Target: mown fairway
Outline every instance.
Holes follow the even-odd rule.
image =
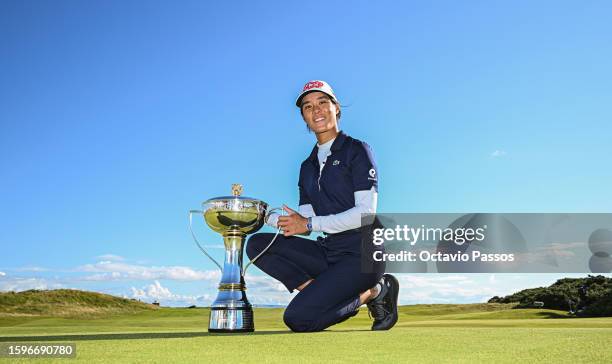
[[[612,363],[612,318],[567,318],[563,312],[547,310],[521,310],[509,309],[509,305],[477,304],[473,305],[421,305],[401,307],[400,321],[393,330],[386,332],[369,332],[370,320],[365,309],[356,317],[325,332],[306,334],[289,333],[282,322],[282,309],[255,309],[256,334],[210,334],[206,332],[208,317],[208,309],[163,309],[96,319],[50,318],[15,316],[0,316],[0,341],[51,340],[77,343],[77,361],[90,362],[199,362],[203,363],[220,362],[361,362],[365,361],[384,362],[483,362]],[[36,362],[50,361],[36,358]]]

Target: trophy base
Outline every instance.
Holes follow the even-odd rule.
[[[231,308],[227,307],[211,307],[210,316],[209,327],[208,331],[212,333],[229,333],[254,332],[254,328],[253,311],[251,306],[245,307],[235,307]]]
[[[209,328],[208,332],[211,333],[245,333],[254,332],[254,329],[211,329]]]

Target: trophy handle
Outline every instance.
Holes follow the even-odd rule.
[[[281,229],[277,227],[277,231],[273,238],[267,246],[254,258],[247,263],[242,271],[242,276],[244,276],[245,275],[247,270],[251,264],[252,264],[269,249],[279,235]],[[272,212],[277,210],[281,211],[281,215],[285,215],[285,211],[280,207],[270,209],[264,218],[264,222],[267,223],[269,217],[272,213]]]
[[[192,225],[192,217],[194,213],[201,214],[203,214],[203,211],[199,210],[190,210],[189,213],[189,228],[192,236],[196,244],[201,251],[210,259],[216,264],[219,269],[223,272],[223,270],[221,266],[200,244],[193,230]]]

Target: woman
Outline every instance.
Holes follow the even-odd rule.
[[[360,306],[366,303],[374,322],[371,330],[388,330],[397,322],[397,299],[399,284],[393,276],[384,273],[384,263],[370,261],[366,270],[362,262],[362,232],[365,237],[363,246],[367,249],[376,249],[367,238],[371,231],[370,226],[361,226],[361,213],[376,213],[377,195],[377,170],[368,145],[339,131],[338,120],[341,115],[340,105],[332,89],[326,82],[315,80],[307,83],[297,99],[296,103],[309,130],[315,133],[317,142],[310,155],[301,165],[299,184],[300,201],[298,211],[283,206],[288,215],[271,214],[266,221],[270,225],[282,229],[283,235],[279,235],[275,243],[253,263],[271,276],[282,282],[291,293],[296,288],[299,292],[289,304],[284,314],[284,321],[291,330],[298,332],[320,331],[357,314]],[[250,259],[257,257],[269,243],[273,236],[270,232],[251,235],[246,250]],[[325,236],[314,241],[295,235],[307,235],[312,232],[322,232]]]

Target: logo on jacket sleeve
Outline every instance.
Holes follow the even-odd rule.
[[[369,170],[369,176],[371,176],[367,179],[372,180],[376,180],[376,172],[374,168],[373,168]]]

